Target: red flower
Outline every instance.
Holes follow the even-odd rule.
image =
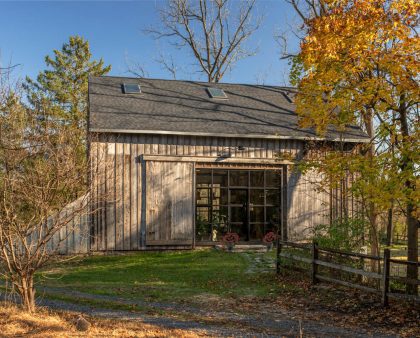
[[[222,240],[227,243],[236,244],[239,240],[239,235],[237,233],[233,232],[229,233],[227,233],[223,236]]]
[[[269,244],[275,241],[277,237],[277,235],[273,232],[271,231],[267,233],[263,238],[263,242],[267,244]]]

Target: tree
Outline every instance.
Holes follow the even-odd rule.
[[[92,168],[86,155],[86,146],[89,142],[86,138],[87,94],[87,81],[89,75],[102,75],[108,71],[109,67],[103,68],[103,62],[90,61],[91,56],[87,42],[80,37],[71,37],[69,43],[64,45],[62,51],[55,51],[55,60],[47,56],[46,63],[53,68],[40,73],[36,83],[28,78],[23,89],[19,83],[11,81],[10,69],[0,69],[0,263],[0,274],[19,294],[26,310],[35,311],[35,295],[34,276],[57,252],[62,244],[73,231],[73,221],[82,217],[86,220],[90,213],[96,212],[96,205],[89,203],[90,191],[93,187],[88,184],[87,178],[91,176]],[[65,236],[56,236],[64,226],[68,229]],[[26,92],[30,104],[22,98]],[[103,194],[98,191],[100,201]]]
[[[407,220],[408,250],[408,260],[418,261],[419,194],[417,188],[420,137],[418,103],[420,99],[418,79],[419,69],[417,54],[420,46],[417,31],[420,5],[414,0],[382,0],[373,2],[366,0],[340,0],[324,2],[329,6],[323,15],[306,20],[307,35],[301,46],[299,56],[302,66],[302,73],[298,82],[299,92],[296,98],[297,112],[301,117],[301,125],[314,127],[322,135],[331,124],[341,129],[350,124],[362,123],[375,141],[378,153],[372,153],[372,147],[366,147],[364,156],[356,155],[347,159],[343,164],[345,170],[361,170],[359,184],[369,205],[386,211],[395,199],[401,205]],[[417,279],[417,266],[409,266],[407,273],[409,278]],[[328,171],[335,167],[331,162],[329,168],[325,167]],[[416,288],[408,287],[411,292],[416,292]],[[370,214],[373,218],[376,211]]]
[[[2,276],[16,288],[21,297],[24,306],[29,312],[35,309],[34,286],[34,274],[50,258],[50,253],[46,250],[49,239],[64,225],[69,222],[69,217],[56,217],[57,213],[76,196],[83,195],[87,187],[80,184],[81,180],[77,169],[78,163],[75,148],[71,145],[75,142],[68,142],[74,135],[69,135],[68,130],[51,120],[47,122],[38,118],[38,112],[27,108],[21,102],[19,91],[0,90],[0,194],[1,198],[0,209],[0,255]]]
[[[43,111],[45,119],[54,119],[58,120],[72,130],[84,142],[77,142],[78,150],[80,158],[86,157],[87,110],[88,84],[88,78],[90,75],[95,76],[101,76],[106,74],[110,71],[111,66],[105,66],[102,58],[99,61],[93,60],[88,41],[79,36],[71,36],[68,42],[64,44],[60,50],[54,50],[54,56],[45,56],[45,62],[48,68],[38,74],[36,81],[27,78],[24,86],[28,94],[28,98],[33,108],[41,106],[47,101],[56,108]]]
[[[260,27],[261,17],[253,17],[256,0],[244,0],[239,3],[228,0],[201,0],[197,1],[183,0],[168,0],[166,5],[160,9],[160,16],[163,27],[157,28],[151,28],[145,31],[157,39],[168,38],[177,49],[187,48],[191,52],[200,72],[206,75],[208,82],[219,82],[223,77],[234,65],[239,60],[253,55],[257,52],[253,49],[245,48],[245,44],[251,35]],[[232,3],[236,8],[231,8]]]

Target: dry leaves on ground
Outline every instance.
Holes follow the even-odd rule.
[[[136,321],[124,321],[101,319],[86,317],[92,324],[88,332],[77,332],[75,325],[78,315],[67,313],[55,313],[41,308],[36,314],[30,314],[11,304],[0,304],[0,326],[1,328],[0,337],[23,337],[46,338],[69,337],[120,337],[124,338],[133,337],[182,337],[189,338],[207,336],[204,332],[201,334],[193,331],[174,329],[167,329],[152,325]]]

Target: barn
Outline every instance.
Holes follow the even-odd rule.
[[[318,137],[313,130],[300,128],[295,110],[293,88],[269,86],[103,76],[89,78],[89,152],[92,168],[92,212],[90,228],[90,251],[115,251],[187,248],[218,243],[225,232],[238,232],[241,241],[248,243],[261,243],[262,236],[270,231],[278,231],[283,239],[299,239],[309,235],[313,225],[329,223],[332,219],[343,216],[343,212],[356,212],[355,202],[344,193],[349,182],[343,182],[342,187],[321,192],[316,189],[319,176],[315,173],[302,174],[294,165],[296,161],[305,157],[310,150],[327,146],[331,149],[340,148],[350,151],[359,144],[370,140],[358,127],[350,126],[344,131],[330,129],[324,137]]]

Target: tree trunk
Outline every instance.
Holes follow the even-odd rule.
[[[377,216],[374,203],[373,202],[369,202],[369,216],[368,214],[370,224],[369,239],[371,248],[370,253],[371,255],[375,256],[379,256],[379,242],[377,224]],[[380,268],[380,264],[379,261],[374,260],[370,260],[371,262],[371,270],[377,272],[379,272]]]
[[[388,210],[387,228],[386,235],[387,236],[386,243],[387,246],[391,246],[393,241],[392,238],[393,238],[392,233],[393,235],[393,202],[391,206]]]
[[[408,195],[406,207],[407,236],[408,258],[409,261],[418,262],[418,235],[419,221],[415,215],[416,208],[414,203]],[[406,151],[401,157],[401,171],[407,173],[407,178],[405,182],[406,191],[409,195],[411,190],[412,191],[416,189],[415,179],[409,179],[414,177],[414,162],[410,152]],[[410,133],[408,123],[407,110],[404,99],[404,96],[401,96],[401,103],[399,111],[399,117],[401,124],[401,131],[403,138],[403,143],[410,143]],[[414,279],[418,278],[418,266],[410,263],[407,267],[407,278]],[[417,285],[407,284],[406,289],[409,294],[417,294]],[[406,150],[405,144],[402,150]]]
[[[373,198],[373,192],[369,192],[369,199],[367,203],[367,210],[369,222],[370,223],[369,240],[371,248],[370,253],[374,256],[379,256],[379,247],[377,218],[377,214],[376,207],[374,202],[372,202]],[[373,158],[375,154],[375,146],[373,141],[375,136],[373,122],[373,118],[374,114],[373,110],[369,110],[366,115],[364,121],[368,136],[370,137],[371,141],[367,154],[368,157],[371,163],[373,162]],[[371,260],[371,267],[372,271],[379,271],[379,261]]]
[[[27,277],[22,277],[18,287],[18,289],[21,299],[23,308],[27,311],[31,313],[35,311],[35,290],[33,282],[33,276],[25,276]]]
[[[418,262],[418,235],[419,221],[413,216],[414,208],[414,204],[409,202],[406,209],[407,215],[407,239],[408,255],[407,257],[409,261]],[[418,279],[418,266],[410,263],[407,267],[407,278],[414,279],[414,280]],[[406,289],[408,294],[417,294],[418,290],[417,285],[407,284]]]

